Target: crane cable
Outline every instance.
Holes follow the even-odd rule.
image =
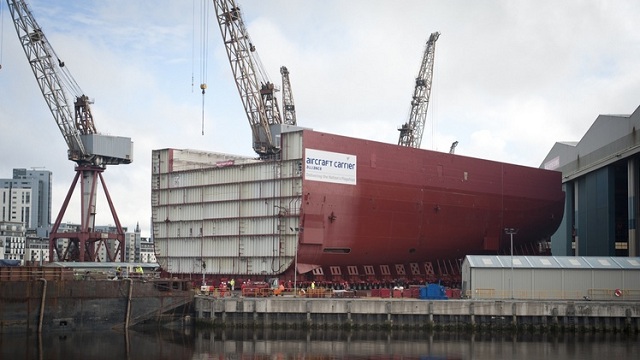
[[[201,55],[200,73],[200,77],[201,83],[200,88],[202,91],[202,135],[204,135],[205,107],[205,91],[207,87],[206,82],[207,78],[208,62],[208,29],[209,7],[209,1],[205,0],[206,1],[202,1],[201,14],[201,32],[200,36],[201,44],[200,57]]]
[[[77,97],[85,94],[84,93],[76,81],[72,76],[70,72],[65,65],[65,64],[58,56],[51,46],[49,49],[53,54],[58,63],[60,73],[63,79],[61,83],[67,90],[70,93]]]
[[[250,44],[249,55],[254,61],[256,65],[255,71],[257,72],[258,80],[262,85],[266,85],[266,83],[270,78],[256,50],[255,46],[252,41],[247,31],[245,35],[247,40]],[[240,23],[242,28],[246,29],[246,26],[244,24],[244,16],[242,13],[242,8],[237,10],[242,14],[238,18],[239,23]]]
[[[192,94],[193,92],[194,87],[195,61],[195,49],[196,23],[196,1],[198,0],[193,0],[192,3],[192,35],[191,68],[192,73],[191,76],[191,82]]]
[[[0,4],[0,70],[2,69],[3,57],[3,48],[4,28],[4,23],[3,8],[5,7]]]

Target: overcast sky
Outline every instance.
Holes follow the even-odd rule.
[[[262,0],[238,0],[247,28],[272,82],[280,84],[280,65],[289,68],[299,125],[330,133],[390,143],[398,143],[398,126],[407,121],[414,84],[428,36],[435,31],[441,32],[436,48],[432,94],[422,148],[447,152],[453,141],[459,141],[456,154],[538,167],[556,141],[579,141],[599,114],[631,114],[640,104],[640,3],[636,0],[604,1],[506,0],[502,1]],[[122,223],[131,230],[140,222],[143,237],[150,234],[150,161],[152,149],[183,148],[252,156],[250,127],[235,86],[211,3],[206,57],[201,56],[200,0],[184,1],[151,0],[71,1],[30,0],[30,7],[50,42],[87,96],[96,100],[92,110],[99,133],[131,137],[134,143],[134,163],[109,167],[104,176]],[[66,159],[66,145],[38,88],[16,36],[6,4],[3,0],[0,63],[0,178],[11,178],[13,168],[44,168],[53,172],[53,222],[75,174],[74,163]],[[63,221],[79,224],[79,201],[73,200]],[[98,203],[98,224],[114,224],[105,203]],[[199,86],[203,78],[208,87],[203,101]],[[205,58],[206,75],[200,70]],[[202,136],[202,112],[205,116]]]

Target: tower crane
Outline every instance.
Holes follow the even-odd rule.
[[[284,123],[290,125],[297,125],[294,100],[289,77],[289,71],[285,66],[281,66],[280,70],[282,77],[282,91],[283,93],[282,98],[284,118]]]
[[[128,164],[132,162],[132,154],[133,144],[130,138],[101,135],[96,128],[90,106],[92,102],[82,91],[71,75],[65,63],[58,57],[24,0],[6,0],[18,37],[41,92],[58,127],[68,146],[68,159],[75,162],[75,176],[51,231],[49,239],[49,261],[117,261],[124,257],[124,233],[102,175],[107,165]],[[99,180],[115,223],[115,232],[98,232],[95,228],[96,203]],[[60,226],[77,184],[80,184],[81,215],[80,228],[70,232],[60,232]],[[73,108],[71,104],[69,99],[73,99]]]
[[[416,78],[414,93],[411,102],[411,106],[409,120],[398,129],[400,133],[398,145],[409,147],[420,148],[425,124],[427,111],[430,98],[432,83],[435,48],[435,44],[441,34],[438,32],[433,32],[430,36],[427,42],[418,76]]]
[[[276,87],[268,78],[257,55],[255,46],[250,38],[243,21],[240,10],[234,0],[213,0],[217,19],[238,90],[252,130],[253,142],[253,150],[262,158],[268,158],[280,152],[280,146],[274,139],[272,132],[273,125],[282,124],[282,119],[275,95]]]

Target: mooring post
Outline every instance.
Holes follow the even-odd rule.
[[[42,331],[43,318],[45,309],[45,305],[47,286],[47,280],[43,278],[41,278],[38,280],[43,282],[43,287],[41,301],[39,318],[38,327],[38,333],[40,334]]]
[[[472,326],[475,326],[475,322],[474,307],[474,303],[472,302],[469,303],[469,307],[470,321]]]
[[[129,329],[130,316],[131,306],[133,286],[133,281],[131,278],[127,278],[123,280],[125,280],[129,282],[129,287],[126,311],[125,325],[125,329]]]
[[[390,325],[392,321],[391,312],[391,304],[390,302],[386,302],[385,304],[385,308],[387,313],[387,321]]]
[[[307,326],[311,326],[312,323],[311,314],[312,307],[310,301],[308,300],[305,301],[306,317],[306,324]]]
[[[432,326],[434,325],[433,305],[433,303],[431,300],[428,304],[428,305],[429,325]]]

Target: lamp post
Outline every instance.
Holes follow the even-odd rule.
[[[294,297],[297,297],[297,265],[298,251],[298,247],[299,237],[298,236],[299,228],[296,227],[295,229],[290,227],[291,231],[295,231],[296,238],[294,250]]]
[[[204,286],[206,285],[205,276],[206,264],[204,260],[204,258],[200,259],[202,260],[201,266],[202,272],[202,286]]]
[[[517,233],[518,230],[514,228],[506,228],[504,229],[506,234],[510,235],[510,243],[511,263],[511,278],[510,283],[511,299],[515,298],[514,297],[513,280],[514,282],[513,275],[513,235]]]
[[[298,244],[299,238],[298,240],[297,232],[296,234],[295,252],[294,269],[294,297],[297,297],[297,270]]]

